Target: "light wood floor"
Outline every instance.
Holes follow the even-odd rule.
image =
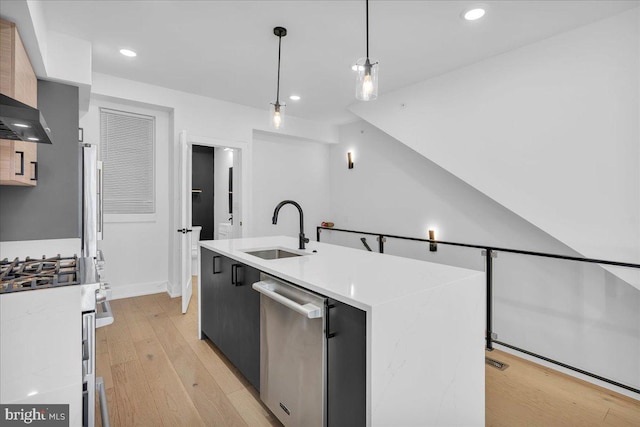
[[[172,299],[165,293],[111,301],[115,319],[114,324],[97,330],[97,375],[104,377],[112,427],[141,426],[281,426],[261,403],[257,392],[212,344],[197,338],[197,297],[195,293],[187,314],[181,315],[181,298]],[[640,426],[640,402],[605,390],[516,357],[495,350],[490,356],[511,365],[505,372],[486,366],[486,426]]]
[[[172,299],[165,293],[111,301],[115,322],[111,325],[96,330],[96,375],[104,377],[111,423],[112,427],[139,426],[167,427],[186,426],[282,426],[260,402],[258,393],[209,341],[199,340],[197,334],[197,293],[193,297],[187,314],[181,315],[181,298]],[[97,426],[102,425],[97,415]]]
[[[488,357],[510,365],[506,370],[502,371],[490,366],[485,367],[486,395],[486,425],[510,427],[519,426],[627,426],[640,427],[640,401],[619,394],[506,353],[495,350],[486,353]]]

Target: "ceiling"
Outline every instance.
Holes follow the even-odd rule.
[[[340,124],[355,118],[346,108],[355,101],[355,80],[351,65],[359,58],[365,56],[365,2],[344,0],[324,1],[98,1],[62,1],[48,0],[42,2],[47,27],[52,30],[90,41],[93,48],[93,71],[264,109],[275,99],[278,39],[273,33],[273,26],[285,26],[289,33],[282,41],[281,97],[287,101],[287,115]],[[473,22],[464,21],[459,14],[476,1],[399,1],[370,0],[370,55],[380,62],[379,94],[391,91],[609,16],[639,5],[639,0],[563,1],[483,1],[488,13],[483,19]],[[118,53],[120,48],[131,48],[139,54],[136,58],[126,58]],[[303,98],[299,101],[289,101],[288,96],[295,93]]]

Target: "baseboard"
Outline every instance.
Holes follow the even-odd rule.
[[[127,298],[158,293],[164,292],[168,292],[168,282],[151,282],[149,283],[142,283],[130,284],[119,286],[112,286],[112,300]]]
[[[177,298],[181,296],[182,296],[182,289],[179,288],[177,289],[172,288],[171,285],[167,284],[167,292],[171,298]]]
[[[172,299],[173,298],[180,297],[182,294],[182,292],[180,284],[173,284],[169,282],[170,283],[167,283],[166,291]],[[195,273],[192,277],[192,279],[198,276]],[[195,282],[192,282],[192,286],[193,284]]]
[[[175,284],[169,283],[167,283],[166,291],[172,299],[173,298],[180,297],[182,293],[181,290],[180,286]]]
[[[134,297],[165,292],[172,298],[181,297],[181,290],[179,285],[173,285],[169,282],[152,282],[146,283],[131,284],[123,286],[112,286],[112,300]]]

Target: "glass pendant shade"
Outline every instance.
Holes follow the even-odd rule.
[[[285,104],[281,104],[277,102],[272,102],[274,103],[270,103],[269,112],[269,120],[270,128],[276,130],[280,130],[284,128],[285,120]]]
[[[378,72],[379,66],[378,62],[373,62],[368,58],[361,58],[356,63],[356,70],[357,74],[356,85],[356,99],[363,101],[368,101],[375,100],[378,95]]]

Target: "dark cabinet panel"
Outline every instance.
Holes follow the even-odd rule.
[[[328,299],[328,333],[330,337],[327,341],[327,395],[328,425],[332,427],[354,427],[366,425],[366,312],[340,302]]]
[[[202,248],[201,257],[201,268],[202,282],[201,286],[202,310],[201,314],[202,330],[208,338],[219,346],[223,346],[224,334],[224,319],[227,317],[226,312],[226,305],[221,302],[224,300],[224,287],[220,284],[231,280],[230,268],[222,269],[223,261],[228,259],[206,249]]]
[[[201,261],[202,287],[202,331],[225,355],[233,364],[247,379],[253,385],[259,390],[260,367],[260,325],[259,321],[260,309],[260,301],[259,294],[252,289],[251,285],[259,280],[260,271],[203,248]]]
[[[228,314],[231,320],[228,331],[233,338],[232,344],[228,346],[229,358],[245,377],[259,390],[260,372],[260,298],[259,293],[253,290],[251,285],[260,280],[260,272],[254,268],[242,264],[232,263],[231,265],[233,286],[230,286],[232,296]]]

